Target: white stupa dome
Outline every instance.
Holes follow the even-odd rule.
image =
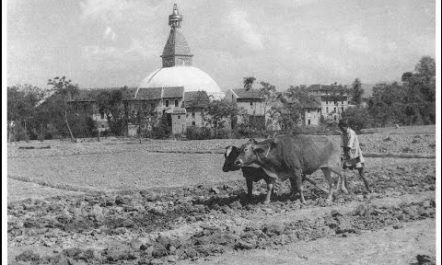
[[[208,95],[212,95],[216,98],[223,94],[223,93],[215,81],[206,73],[200,69],[196,67],[190,66],[175,66],[173,67],[166,67],[160,68],[156,70],[151,73],[140,83],[139,88],[147,88],[170,87],[184,87],[184,92],[199,91],[206,91]]]

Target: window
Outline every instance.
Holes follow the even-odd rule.
[[[334,107],[334,111],[336,112],[336,107]]]
[[[154,110],[155,108],[155,104],[151,104],[151,110]]]
[[[253,102],[250,102],[250,106],[252,107],[253,106]]]
[[[344,107],[341,107],[343,113],[344,110]]]
[[[192,112],[192,118],[195,118],[195,112]]]
[[[175,99],[175,107],[178,107],[178,103],[179,103],[178,99]]]
[[[311,123],[311,120],[309,118],[308,120],[308,125],[312,124]]]
[[[165,102],[165,106],[168,107],[169,105],[169,100],[166,100]]]
[[[196,125],[195,121],[192,121],[192,125],[195,126]]]
[[[101,112],[100,115],[101,115],[101,119],[104,119],[104,112]]]
[[[103,123],[101,126],[101,128],[104,128],[105,127]]]
[[[180,119],[181,116],[179,115],[178,114],[177,119]]]
[[[327,106],[326,109],[326,113],[330,112],[329,111]]]
[[[328,105],[328,100],[326,100],[326,104]]]

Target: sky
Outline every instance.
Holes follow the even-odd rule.
[[[257,0],[214,1],[202,0],[185,1],[181,0],[10,0],[7,4],[7,85],[29,84],[45,87],[49,78],[65,75],[82,88],[136,86],[150,73],[161,66],[161,54],[169,34],[168,17],[175,2],[184,18],[181,29],[194,55],[193,65],[208,73],[218,84],[222,90],[241,87],[245,76],[255,76],[258,81],[266,81],[276,86],[278,90],[286,90],[290,85],[339,83],[349,84],[357,77],[364,83],[399,80],[403,72],[412,71],[422,56],[435,57],[435,0],[277,0],[273,1]]]

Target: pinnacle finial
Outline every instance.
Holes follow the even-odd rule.
[[[173,28],[179,28],[180,26],[181,21],[183,20],[183,16],[179,14],[179,13],[176,2],[173,7],[173,11],[171,15],[169,15],[169,25]]]

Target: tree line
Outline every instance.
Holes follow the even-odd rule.
[[[436,115],[435,104],[435,60],[428,56],[421,58],[413,71],[402,73],[401,82],[375,84],[371,97],[363,97],[362,83],[358,78],[348,87],[336,83],[332,84],[332,96],[349,95],[351,104],[355,106],[347,109],[341,114],[357,130],[370,127],[381,127],[395,125],[417,125],[434,124]],[[30,85],[7,86],[7,111],[9,140],[18,140],[63,138],[88,137],[100,137],[98,123],[90,116],[91,110],[83,111],[75,110],[73,104],[68,104],[79,92],[79,86],[63,76],[48,80],[49,90]],[[221,100],[214,100],[204,110],[204,121],[211,128],[212,132],[206,128],[191,128],[187,133],[188,138],[195,139],[241,137],[265,135],[273,131],[291,132],[299,130],[299,121],[304,119],[304,106],[315,101],[305,85],[291,86],[283,93],[279,92],[274,85],[263,81],[256,84],[256,77],[244,77],[243,84],[246,90],[257,89],[263,97],[264,112],[271,118],[264,123],[252,115],[248,115],[234,104]],[[99,113],[107,117],[111,135],[125,135],[128,124],[140,124],[139,137],[161,138],[166,137],[170,134],[170,127],[164,117],[157,114],[150,104],[138,106],[134,111],[129,111],[122,97],[126,87],[116,90],[104,90],[96,94],[94,99]],[[142,135],[141,124],[145,124],[152,129],[146,134]],[[322,126],[329,126],[336,121],[321,119]],[[237,116],[242,116],[242,124],[236,124]],[[233,128],[232,132],[226,129]]]

